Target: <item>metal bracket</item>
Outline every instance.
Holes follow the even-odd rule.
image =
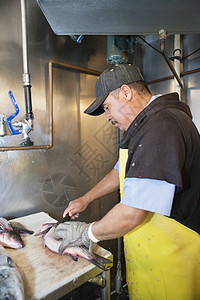
[[[105,288],[106,286],[106,279],[104,278],[100,275],[97,276],[92,278],[88,281],[88,282],[92,283],[102,288]]]

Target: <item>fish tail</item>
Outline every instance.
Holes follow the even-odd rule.
[[[44,236],[47,232],[48,234],[49,230],[53,227],[50,227],[46,228],[46,229],[35,234],[34,235],[34,236],[38,236],[43,235]]]
[[[94,253],[90,253],[86,259],[90,262],[97,266],[99,268],[105,271],[107,271],[110,267],[111,266],[107,266],[105,265],[110,264],[113,262],[110,260],[105,258]]]
[[[47,226],[47,228],[43,230],[42,230],[39,232],[35,234],[34,235],[34,236],[38,236],[42,235],[43,236],[49,232],[52,227],[56,227],[57,225],[57,223],[45,223],[41,226]]]
[[[58,225],[58,222],[54,223],[56,222],[47,222],[49,223],[44,223],[43,226],[47,226],[46,225],[48,226],[55,227]]]
[[[12,229],[20,233],[23,233],[30,234],[30,235],[34,233],[34,231],[28,229],[21,224],[19,223],[10,222],[9,224],[11,225]]]

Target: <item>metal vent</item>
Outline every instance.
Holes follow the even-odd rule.
[[[154,34],[158,34],[159,30],[163,28],[167,30],[168,34],[181,34],[200,33],[200,20],[199,16],[200,8],[200,0],[141,0],[86,0],[37,0],[38,3],[46,18],[55,34],[60,35],[130,35],[141,34],[145,35]]]

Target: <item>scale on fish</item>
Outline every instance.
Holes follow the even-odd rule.
[[[18,267],[14,262],[7,252],[4,248],[4,247],[0,245],[0,299],[3,300],[24,300],[25,298],[24,292],[24,288],[22,276]]]
[[[90,253],[88,249],[86,247],[82,246],[68,246],[70,247],[66,247],[62,254],[63,255],[67,255],[71,257],[74,261],[78,261],[78,257],[81,257],[87,260],[95,265],[101,269],[105,271],[109,269],[110,267],[111,266],[106,267],[107,264],[111,264],[112,263],[110,260],[98,255],[94,253]],[[56,222],[58,223],[47,223],[42,225],[41,232],[34,235],[37,236],[42,235],[44,242],[44,246],[47,246],[52,252],[59,253],[59,248],[62,242],[62,240],[56,240],[55,237],[55,228],[60,223]]]

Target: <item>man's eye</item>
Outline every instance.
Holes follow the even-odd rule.
[[[109,110],[109,106],[104,106],[103,109],[105,111]]]

